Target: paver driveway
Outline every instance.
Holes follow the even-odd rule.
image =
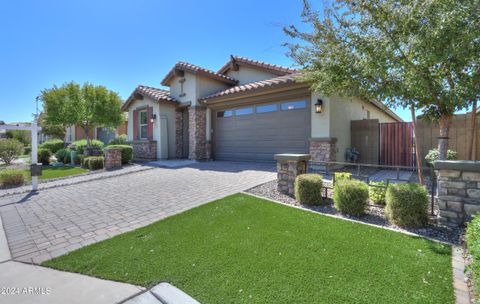
[[[221,197],[238,192],[275,178],[274,166],[266,164],[220,162],[207,162],[192,165],[187,167],[171,169],[160,168],[78,184],[44,190],[32,195],[26,194],[0,198],[0,212],[13,259],[28,262],[38,263],[63,254],[76,249],[149,224],[153,222]]]

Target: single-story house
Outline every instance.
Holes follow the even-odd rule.
[[[89,131],[90,139],[96,139],[103,142],[104,144],[108,144],[108,142],[117,136],[123,134],[127,134],[128,124],[128,119],[126,119],[121,125],[114,129],[101,127],[95,128]],[[78,125],[72,125],[66,129],[66,142],[72,143],[77,140],[86,139],[86,135],[84,130]]]
[[[216,72],[185,62],[178,62],[160,82],[167,90],[141,85],[137,87],[123,105],[122,110],[128,113],[130,123],[127,132],[129,140],[133,142],[135,158],[151,159],[186,158],[198,160],[208,159],[250,161],[272,161],[275,153],[311,153],[314,160],[335,161],[343,161],[346,148],[350,147],[350,120],[377,119],[381,122],[391,122],[402,121],[397,115],[380,102],[334,96],[323,96],[311,90],[308,84],[298,81],[298,70],[236,56],[231,56],[230,60]]]

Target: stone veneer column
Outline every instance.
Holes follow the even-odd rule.
[[[120,148],[106,148],[105,151],[105,167],[107,170],[111,169],[120,168],[122,165],[122,149]]]
[[[277,162],[277,188],[279,192],[284,193],[290,195],[294,195],[294,183],[297,176],[303,174],[307,173],[307,162],[312,157],[308,154],[277,154],[273,157]]]
[[[438,194],[439,220],[442,224],[453,227],[462,226],[465,222],[470,220],[473,215],[480,211],[480,161],[434,161],[434,167],[438,174]]]
[[[197,160],[201,160],[206,158],[206,108],[198,106],[193,106],[188,108],[189,120],[189,159]]]
[[[177,109],[175,112],[175,141],[176,145],[175,154],[176,158],[183,158],[183,111]]]
[[[310,146],[309,151],[313,161],[332,161],[332,162],[336,161],[336,145],[337,139],[332,137],[333,138],[310,138]]]

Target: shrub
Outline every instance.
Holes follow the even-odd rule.
[[[25,146],[30,144],[31,142],[31,132],[26,130],[8,130],[6,133],[6,137],[11,139],[15,139],[22,143]]]
[[[83,166],[84,155],[78,154],[77,154],[75,159],[75,163],[76,165],[80,165]]]
[[[84,154],[84,149],[87,145],[87,143],[86,139],[81,139],[83,140],[80,140],[73,142],[73,145],[75,145],[76,149],[79,154]],[[96,148],[101,149],[104,147],[104,143],[98,140],[91,140],[91,146]]]
[[[54,139],[46,141],[40,145],[39,144],[39,148],[46,149],[50,150],[52,154],[53,153],[54,154],[59,150],[64,148],[64,143],[62,140],[58,139]]]
[[[0,185],[3,187],[19,186],[24,184],[24,178],[25,180],[24,173],[20,170],[11,169],[8,169],[0,171]]]
[[[67,154],[70,154],[70,151],[66,149],[61,149],[59,150],[55,153],[54,154],[58,162],[64,162],[65,158]]]
[[[31,154],[31,145],[28,145],[24,147],[23,153],[27,155],[30,154]]]
[[[334,175],[334,183],[337,183],[335,182],[343,180],[347,180],[351,179],[351,176],[352,174],[348,172],[335,172]]]
[[[19,156],[23,151],[23,144],[17,140],[15,139],[3,139],[5,140],[0,140],[0,160],[2,160],[5,164],[9,164]]]
[[[370,182],[369,191],[369,196],[371,201],[375,204],[385,205],[386,187],[386,183],[382,181],[383,182]]]
[[[109,141],[108,145],[123,145],[127,144],[128,140],[126,133],[121,135],[117,136],[113,139]]]
[[[107,147],[108,148],[119,148],[121,149],[122,159],[122,164],[126,164],[130,162],[133,158],[133,147],[129,145],[112,145]]]
[[[317,205],[323,203],[322,194],[322,176],[317,174],[303,174],[296,177],[294,186],[295,194],[295,198],[301,203],[307,205]]]
[[[428,221],[428,194],[426,188],[418,184],[392,184],[388,186],[386,193],[386,204],[385,213],[390,222],[401,227],[420,227],[425,225]]]
[[[468,266],[472,273],[476,288],[478,290],[480,283],[480,216],[477,214],[467,226],[466,233],[465,237],[468,250],[471,255],[473,259],[472,263]]]
[[[430,150],[426,156],[425,155],[425,159],[429,165],[432,165],[435,160],[438,160],[439,156],[439,152],[437,148]],[[455,160],[458,158],[458,154],[456,151],[452,150],[449,149],[447,152],[447,160]]]
[[[355,180],[340,180],[335,183],[334,188],[334,193],[333,200],[334,198],[335,207],[341,212],[347,214],[358,216],[365,214],[365,209],[368,203],[368,188],[367,184],[361,181]]]
[[[83,160],[83,166],[91,170],[94,170],[103,169],[104,165],[104,157],[102,156],[91,156],[89,157],[85,157]]]
[[[49,165],[50,161],[50,158],[52,155],[51,151],[48,149],[43,148],[39,148],[37,153],[38,157],[38,162],[42,163],[44,165]]]

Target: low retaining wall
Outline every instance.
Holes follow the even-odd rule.
[[[434,161],[434,167],[438,172],[438,194],[439,220],[442,224],[453,227],[463,226],[465,222],[470,220],[473,215],[480,211],[480,161]]]
[[[144,140],[140,141],[133,141],[132,145],[133,149],[133,158],[139,160],[156,160],[157,150],[157,142],[152,140]]]

